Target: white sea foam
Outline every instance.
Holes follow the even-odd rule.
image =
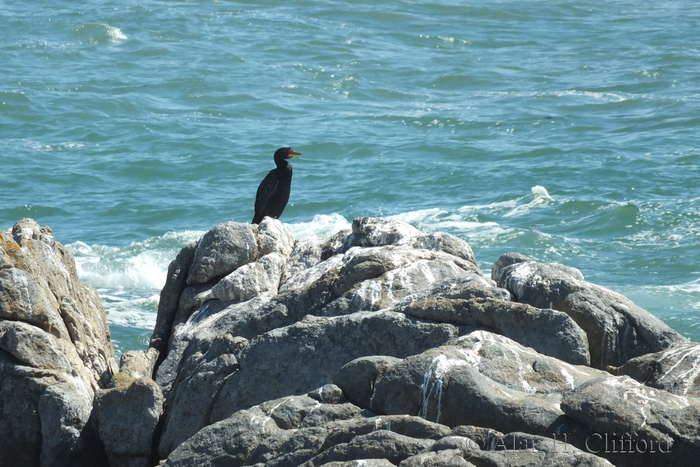
[[[160,251],[143,251],[134,256],[122,256],[120,249],[97,245],[90,248],[92,254],[90,256],[76,257],[76,264],[79,276],[81,280],[96,287],[111,287],[153,289],[159,289],[165,284],[165,275],[169,261]]]
[[[157,312],[160,291],[165,282],[168,266],[183,246],[201,237],[204,232],[193,231],[171,232],[139,242],[134,242],[125,247],[114,247],[96,244],[90,245],[80,241],[66,246],[75,257],[77,270],[80,280],[97,288],[100,294],[109,324],[131,328],[150,330],[154,328]],[[115,347],[120,348],[121,344],[117,342]]]
[[[106,29],[107,34],[110,39],[111,43],[118,43],[122,41],[127,39],[127,37],[119,28],[106,24],[102,24]]]
[[[126,247],[113,247],[102,245],[88,245],[83,242],[77,242],[66,246],[75,255],[77,271],[81,280],[98,288],[120,289],[118,288],[150,290],[160,290],[164,284],[168,265],[185,244],[200,237],[203,232],[193,232],[189,231],[180,233],[168,233],[162,236],[150,238],[142,242],[134,242]]]
[[[662,286],[662,287],[667,289],[673,292],[692,293],[700,293],[700,279],[696,279],[696,280],[676,285]]]
[[[444,210],[438,209],[428,209],[415,211],[388,216],[389,218],[399,220],[414,225],[420,230],[428,232],[431,231],[442,231],[451,233],[458,236],[468,237],[468,241],[477,240],[481,238],[486,239],[491,239],[496,237],[510,234],[514,230],[506,228],[495,222],[491,221],[481,222],[477,221],[475,217],[469,213],[472,207],[465,207],[457,210],[456,213],[451,214]]]
[[[622,102],[631,98],[623,93],[585,91],[575,90],[563,90],[561,91],[494,91],[480,92],[474,93],[478,96],[510,96],[528,98],[535,97],[539,98],[544,97],[573,98],[578,98],[595,102],[614,102]]]
[[[545,207],[551,205],[554,200],[543,186],[538,186],[531,187],[531,194],[517,199],[515,205],[510,212],[503,214],[503,217],[508,217],[521,216],[529,213],[532,208]]]
[[[112,324],[133,328],[152,330],[155,324],[159,299],[159,295],[151,293],[142,296],[134,295],[132,291],[117,291],[106,289],[98,289],[109,321]]]
[[[351,223],[338,213],[333,213],[329,215],[323,214],[315,215],[311,221],[306,223],[286,224],[285,225],[296,239],[310,237],[326,237],[334,234],[343,229],[350,229]]]
[[[409,223],[424,223],[436,220],[441,216],[448,214],[447,211],[437,208],[433,208],[431,209],[417,210],[390,216],[387,217]]]

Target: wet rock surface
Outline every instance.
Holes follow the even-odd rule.
[[[216,227],[196,242],[185,246],[170,266],[149,351],[125,352],[118,373],[114,362],[101,366],[93,343],[69,346],[60,339],[81,334],[81,328],[62,313],[31,313],[21,294],[33,294],[32,306],[47,310],[64,295],[46,292],[35,268],[19,268],[20,252],[31,248],[26,239],[40,239],[44,228],[22,225],[2,236],[4,253],[0,267],[0,355],[2,359],[0,389],[24,395],[22,405],[2,404],[3,425],[22,418],[24,429],[8,432],[12,440],[39,447],[39,454],[19,465],[62,465],[63,459],[96,459],[104,465],[233,466],[519,466],[692,465],[700,455],[699,345],[691,343],[623,296],[587,281],[578,270],[558,264],[542,264],[516,252],[502,255],[487,278],[483,275],[467,242],[446,233],[425,233],[397,220],[357,218],[350,229],[326,238],[294,239],[279,221],[267,218],[257,226],[229,222]],[[58,426],[66,420],[80,421],[45,435],[47,426]],[[91,439],[101,449],[91,454],[86,447]],[[90,381],[78,388],[76,374]],[[61,384],[40,383],[49,375]]]

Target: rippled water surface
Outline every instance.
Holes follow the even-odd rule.
[[[118,351],[144,346],[150,335],[167,264],[181,247],[215,225],[228,220],[250,222],[256,186],[272,165],[273,151],[290,144],[305,155],[295,160],[292,198],[282,218],[297,236],[331,234],[357,216],[394,216],[425,230],[447,231],[469,241],[485,273],[502,253],[513,251],[579,268],[587,279],[622,292],[694,341],[700,341],[700,208],[698,128],[700,114],[700,4],[688,1],[589,2],[539,1],[374,1],[240,2],[132,1],[116,2],[1,2],[0,43],[0,229],[27,215],[48,226],[76,254],[83,280],[99,288],[107,309]]]

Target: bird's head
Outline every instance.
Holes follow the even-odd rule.
[[[296,151],[291,147],[284,147],[277,150],[274,155],[274,159],[277,164],[284,160],[289,159],[296,156],[301,156],[302,154]]]

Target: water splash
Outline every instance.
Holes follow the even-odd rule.
[[[329,215],[323,214],[316,214],[311,221],[306,223],[284,224],[292,234],[295,239],[310,237],[326,237],[334,234],[341,230],[351,228],[351,223],[338,213],[333,213]]]

